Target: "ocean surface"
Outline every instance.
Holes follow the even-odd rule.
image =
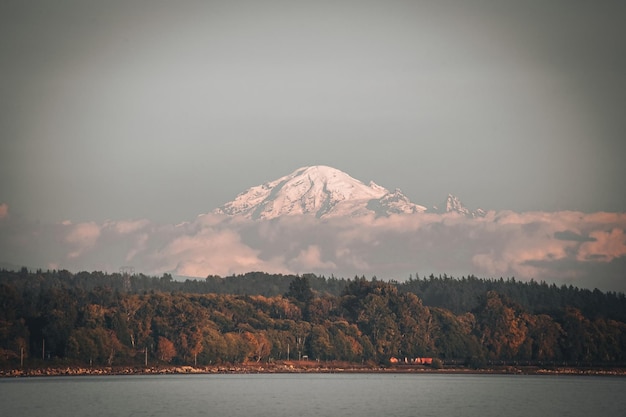
[[[0,379],[0,416],[28,416],[58,417],[79,416],[208,416],[212,417],[253,416],[299,417],[388,416],[420,417],[424,416],[505,417],[528,416],[606,416],[615,417],[626,416],[626,377],[564,376],[393,374],[255,374],[251,375],[180,375],[48,377]]]

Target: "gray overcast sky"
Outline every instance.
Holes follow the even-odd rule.
[[[400,187],[415,203],[431,206],[456,193],[468,206],[490,209],[537,210],[625,211],[626,145],[626,3],[622,1],[429,1],[250,1],[5,1],[0,2],[0,202],[8,205],[10,215],[46,222],[141,218],[164,222],[184,221],[216,208],[247,188],[286,175],[301,166],[323,164],[338,168],[365,182],[372,180],[388,188]]]

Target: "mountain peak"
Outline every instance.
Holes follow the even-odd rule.
[[[269,219],[289,215],[314,215],[319,218],[364,215],[373,213],[378,216],[396,213],[412,213],[426,211],[425,207],[414,204],[398,190],[392,193],[372,181],[367,185],[342,171],[328,166],[320,165],[299,168],[290,174],[273,181],[251,188],[240,194],[232,201],[225,204],[213,212],[230,215],[239,215],[253,219]]]
[[[446,201],[440,206],[433,207],[434,211],[438,213],[457,213],[469,217],[473,218],[480,217],[484,217],[486,213],[481,209],[471,210],[464,206],[460,199],[452,194],[448,194]]]

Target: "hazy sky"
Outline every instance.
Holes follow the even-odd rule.
[[[413,202],[428,206],[442,202],[449,192],[458,195],[468,206],[489,209],[533,210],[626,211],[626,116],[626,3],[622,1],[306,1],[1,1],[0,6],[0,200],[9,215],[44,222],[138,219],[175,223],[210,211],[249,187],[286,175],[301,166],[322,164],[336,167],[365,182],[372,180],[388,188],[400,188]]]

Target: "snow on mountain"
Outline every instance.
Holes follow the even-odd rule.
[[[396,213],[420,213],[426,211],[425,207],[412,203],[398,188],[393,192],[372,182],[367,185],[339,170],[326,166],[312,166],[301,168],[288,175],[273,181],[251,188],[240,194],[232,201],[216,209],[214,213],[242,216],[253,219],[270,219],[282,216],[302,214],[313,215],[319,218],[347,216],[359,216],[373,213],[378,216],[386,216]]]
[[[486,213],[485,211],[481,209],[471,210],[464,206],[459,199],[459,198],[451,194],[449,194],[445,202],[440,206],[434,206],[433,211],[437,213],[449,213],[453,212],[469,217],[473,218],[480,217],[484,217]]]

